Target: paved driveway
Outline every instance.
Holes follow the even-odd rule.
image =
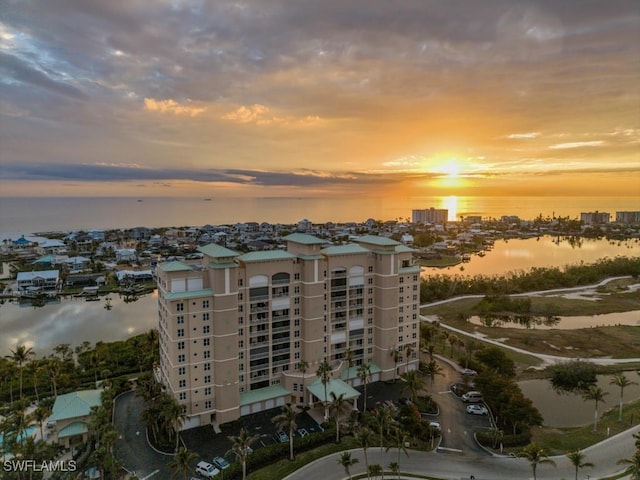
[[[116,457],[120,459],[127,470],[136,473],[139,478],[169,479],[172,474],[166,466],[167,462],[171,460],[172,455],[163,455],[153,450],[147,442],[144,423],[139,419],[144,407],[143,399],[135,396],[133,391],[119,395],[114,402],[114,425],[118,433],[114,451]]]

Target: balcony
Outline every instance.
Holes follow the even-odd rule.
[[[265,301],[269,299],[269,295],[267,294],[265,295],[256,295],[250,296],[249,301],[250,302]]]
[[[272,355],[271,354],[268,350],[267,352],[257,353],[251,353],[250,356],[250,360],[256,360],[270,357]]]
[[[279,280],[272,280],[271,284],[274,285],[286,285],[290,284],[290,279],[281,279]]]
[[[280,327],[272,328],[271,333],[272,331],[272,334],[282,333],[286,332],[290,332],[290,326],[284,326]]]

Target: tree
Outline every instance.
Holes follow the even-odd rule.
[[[430,377],[431,388],[433,386],[434,380],[436,375],[440,375],[444,376],[443,368],[434,360],[430,360],[428,364],[424,368],[424,373]]]
[[[320,364],[316,372],[316,375],[320,380],[324,388],[324,421],[327,421],[329,416],[328,413],[328,402],[327,387],[330,381],[331,377],[331,368],[326,359]]]
[[[31,418],[36,421],[39,425],[41,435],[41,439],[44,441],[45,439],[43,431],[43,424],[46,419],[51,415],[51,409],[44,406],[40,404],[33,412],[31,415]]]
[[[524,458],[528,460],[531,466],[534,480],[536,480],[536,472],[538,464],[549,464],[555,467],[555,462],[549,458],[544,449],[535,443],[533,442],[526,447],[522,450],[519,456]]]
[[[566,455],[571,463],[575,468],[575,480],[578,480],[578,472],[580,468],[590,468],[594,467],[594,464],[590,462],[583,462],[586,456],[578,448],[578,450],[571,452]]]
[[[160,414],[161,419],[165,430],[172,431],[175,436],[175,452],[178,452],[179,440],[179,432],[182,425],[187,418],[183,410],[183,406],[174,399],[174,398],[167,395]]]
[[[598,412],[598,406],[599,402],[606,403],[604,399],[605,396],[608,395],[608,392],[603,391],[601,387],[598,387],[592,384],[583,395],[583,399],[588,401],[592,399],[595,403],[594,420],[594,427],[593,431],[597,432]]]
[[[383,445],[384,441],[383,440],[385,432],[388,428],[393,419],[391,408],[384,403],[381,407],[376,409],[374,419],[376,423],[378,430],[380,442],[380,450],[382,453]]]
[[[586,390],[597,382],[597,367],[591,363],[579,360],[573,360],[556,364],[546,370],[551,374],[550,381],[553,389],[559,393],[567,393],[582,392]]]
[[[340,422],[340,418],[343,414],[347,412],[350,405],[348,401],[345,397],[344,392],[337,395],[333,392],[330,393],[331,401],[329,408],[331,414],[334,418],[336,427],[336,443],[340,443],[340,432],[339,428]]]
[[[364,364],[359,365],[357,370],[357,374],[362,384],[364,389],[363,393],[364,395],[363,402],[363,411],[366,411],[367,391],[367,384],[369,380],[370,382],[371,376],[371,363]]]
[[[238,436],[229,436],[228,438],[232,443],[232,449],[227,453],[231,452],[234,453],[241,463],[242,467],[242,479],[246,480],[246,468],[247,458],[249,454],[251,445],[259,439],[259,435],[250,435],[246,429],[242,428]]]
[[[193,463],[199,458],[197,454],[188,450],[184,447],[181,447],[174,455],[173,459],[166,465],[174,472],[171,477],[171,480],[181,475],[183,476],[184,480],[188,480],[190,472],[193,472],[191,465]]]
[[[391,472],[396,475],[398,479],[400,478],[399,473],[400,469],[400,465],[396,462],[390,462],[389,466],[388,467]]]
[[[415,403],[418,396],[419,392],[423,390],[425,386],[425,382],[424,378],[420,372],[416,370],[412,370],[414,371],[407,372],[401,375],[401,379],[404,383],[404,389],[410,392],[412,401]]]
[[[611,385],[614,385],[620,388],[619,407],[619,416],[618,421],[620,422],[622,421],[623,401],[624,389],[628,386],[638,384],[630,380],[622,373],[618,373],[613,376],[610,382]]]
[[[369,468],[367,450],[371,444],[373,440],[373,433],[368,427],[362,427],[356,435],[355,439],[357,444],[363,449],[363,453],[365,461],[365,467],[368,473]]]
[[[395,382],[397,378],[397,376],[398,364],[401,358],[401,351],[397,348],[392,348],[390,352],[390,356],[392,357],[394,364],[394,372],[393,381]]]
[[[631,475],[631,480],[640,480],[640,449],[637,449],[635,453],[630,458],[622,459],[617,462],[618,464],[627,466],[628,468],[626,472],[627,474]]]
[[[384,479],[384,472],[382,466],[379,464],[373,464],[368,467],[368,472],[369,478],[381,476],[382,479]]]
[[[406,346],[404,347],[405,351],[406,363],[405,371],[408,371],[408,367],[411,359],[411,357],[414,351],[413,345],[409,343],[404,345]]]
[[[19,373],[19,394],[21,400],[23,397],[23,367],[34,355],[32,348],[28,348],[24,345],[17,345],[16,350],[10,350],[11,353],[12,354],[6,357],[14,362],[18,365]]]
[[[387,453],[391,448],[397,448],[397,461],[391,463],[397,465],[397,470],[395,470],[390,466],[391,470],[398,474],[400,462],[400,455],[402,451],[408,458],[409,456],[408,450],[405,445],[407,441],[407,434],[400,428],[395,427],[394,430],[394,434],[392,437],[392,444],[386,448]]]
[[[352,458],[351,452],[343,452],[338,459],[338,463],[345,469],[345,473],[349,476],[349,480],[351,479],[350,467],[354,465],[360,461],[356,458]]]
[[[296,420],[297,413],[294,407],[290,404],[286,404],[281,407],[282,412],[271,419],[278,429],[283,429],[287,428],[289,433],[290,453],[290,460],[294,461],[294,443],[293,441],[294,433],[297,427]]]
[[[515,366],[515,362],[507,356],[505,352],[499,348],[494,346],[492,346],[483,348],[475,353],[475,358],[487,369],[501,376],[508,378],[515,378],[516,371]]]

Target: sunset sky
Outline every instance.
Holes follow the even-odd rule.
[[[220,196],[309,196],[330,194],[395,195],[640,195],[640,2],[636,0],[579,1],[565,0],[298,0],[210,1],[114,0],[3,0],[0,6],[0,196]]]

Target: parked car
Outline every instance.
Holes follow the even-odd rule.
[[[276,434],[279,441],[283,443],[288,441],[289,439],[288,435],[282,431],[278,431]]]
[[[463,402],[468,403],[478,403],[483,401],[483,398],[481,393],[477,391],[471,391],[464,394],[463,394],[461,398]]]
[[[214,458],[213,459],[212,463],[213,462],[214,466],[221,470],[225,470],[226,469],[230,466],[226,459],[222,457],[218,456]]]
[[[464,376],[476,376],[477,374],[477,372],[475,370],[467,368],[465,368],[461,370],[461,374]]]
[[[441,430],[441,426],[439,422],[432,421],[430,422],[429,423],[429,427],[434,429],[438,431],[439,433]]]
[[[488,409],[485,407],[481,405],[475,404],[471,405],[467,405],[466,410],[468,414],[481,415],[488,415]]]
[[[207,462],[202,461],[197,464],[195,471],[199,474],[207,478],[213,478],[221,472],[211,464]]]

